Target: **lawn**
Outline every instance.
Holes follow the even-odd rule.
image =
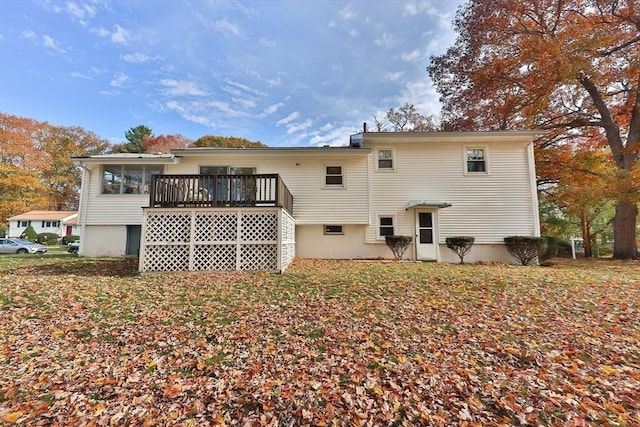
[[[260,273],[195,273],[138,275],[135,260],[81,258],[62,255],[0,256],[0,424],[37,425],[281,425],[379,425],[572,425],[640,426],[640,262],[560,262],[550,268],[500,265],[454,265],[430,263],[296,260],[283,275]]]

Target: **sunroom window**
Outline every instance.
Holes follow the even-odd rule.
[[[102,176],[102,194],[148,194],[152,175],[162,174],[164,168],[160,165],[104,165]]]

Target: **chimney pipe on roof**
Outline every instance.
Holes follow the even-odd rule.
[[[363,133],[366,133],[367,131],[367,124],[365,121],[363,124]]]

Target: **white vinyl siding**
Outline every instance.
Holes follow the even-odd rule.
[[[279,174],[285,184],[293,196],[293,216],[297,224],[369,224],[368,191],[368,157],[364,149],[356,155],[341,156],[339,161],[333,160],[321,151],[314,153],[305,152],[299,155],[286,153],[275,155],[267,155],[256,153],[255,157],[245,153],[241,155],[234,153],[220,153],[199,157],[184,157],[180,164],[170,165],[164,172],[168,174],[185,174],[198,173],[199,165],[230,164],[236,166],[257,167],[256,174]],[[323,185],[326,165],[341,165],[343,169],[343,179],[347,186],[339,191],[328,191]]]
[[[396,234],[415,236],[415,219],[413,210],[406,210],[408,200],[429,200],[447,202],[453,206],[439,210],[439,242],[444,244],[446,236],[467,235],[476,237],[476,244],[491,243],[503,243],[503,237],[511,235],[536,235],[529,167],[528,150],[526,143],[494,142],[486,144],[487,150],[491,152],[491,174],[465,174],[466,162],[461,161],[461,153],[468,144],[457,142],[424,142],[398,143],[395,148],[396,174],[371,174],[371,215],[366,240],[371,243],[378,240],[377,215],[396,213]],[[370,163],[370,170],[375,171],[374,158]]]
[[[362,150],[340,158],[339,162],[333,161],[338,155],[327,156],[321,151],[314,153],[304,152],[299,155],[286,153],[275,155],[266,155],[258,151],[255,155],[222,152],[198,156],[181,158],[179,163],[164,165],[164,174],[198,174],[200,166],[223,165],[251,168],[258,174],[279,174],[294,198],[293,216],[297,224],[369,224],[368,189],[368,150]],[[142,207],[149,206],[149,194],[101,195],[101,169],[99,165],[88,165],[91,170],[87,199],[89,208],[82,218],[88,226],[92,224],[114,225],[118,224],[137,225],[142,224]],[[342,165],[344,182],[349,185],[339,191],[328,191],[320,185],[324,178],[325,165],[334,164]]]

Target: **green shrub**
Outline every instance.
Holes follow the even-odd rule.
[[[446,237],[446,243],[447,247],[457,254],[460,259],[460,264],[464,264],[464,256],[469,253],[474,242],[475,238],[471,236],[454,236],[452,237]]]
[[[412,236],[392,235],[390,236],[385,236],[385,240],[387,245],[393,253],[396,260],[401,260],[406,250],[412,241]]]
[[[540,258],[541,254],[543,254],[546,247],[545,239],[541,237],[519,236],[510,236],[504,238],[505,243],[510,254],[515,258],[523,265],[528,265]]]
[[[568,241],[558,237],[554,236],[543,236],[544,241],[545,239],[546,248],[540,256],[541,261],[560,256],[561,257],[571,256],[571,243]]]
[[[67,245],[72,242],[75,241],[79,240],[80,237],[77,235],[68,235],[63,237],[61,242],[63,245]]]
[[[36,231],[35,230],[32,225],[28,225],[28,226],[25,230],[21,235],[21,237],[32,242],[35,242],[37,235]]]
[[[59,236],[55,233],[46,232],[44,233],[40,233],[36,235],[35,241],[38,243],[46,245],[57,245]]]

